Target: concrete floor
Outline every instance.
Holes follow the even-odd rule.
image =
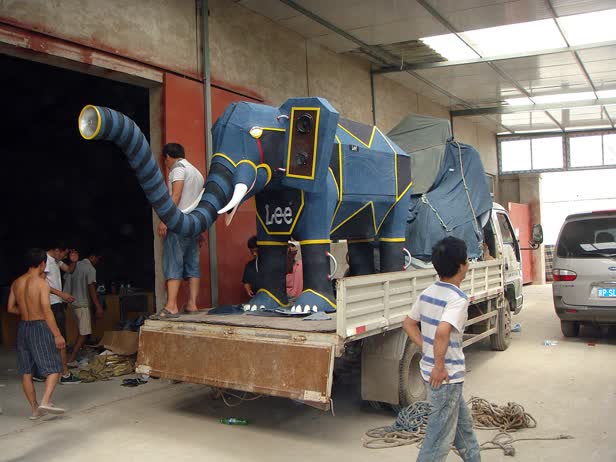
[[[362,437],[367,429],[392,423],[393,414],[373,410],[359,401],[356,390],[340,389],[335,392],[336,417],[284,399],[266,398],[229,409],[222,402],[209,399],[207,387],[158,381],[133,389],[122,388],[119,381],[59,387],[54,402],[72,408],[67,415],[33,423],[27,420],[28,409],[20,390],[14,368],[14,355],[5,352],[0,363],[0,402],[5,409],[0,421],[0,461],[121,461],[214,460],[218,462],[257,461],[389,461],[414,460],[418,449],[410,447],[370,451],[362,447]],[[486,342],[467,349],[468,374],[465,387],[467,396],[476,395],[498,403],[514,401],[524,406],[538,421],[538,428],[518,433],[519,438],[570,434],[575,436],[574,440],[519,442],[515,459],[506,459],[500,451],[483,452],[483,461],[616,461],[616,335],[595,329],[583,329],[579,339],[563,339],[552,307],[550,286],[526,288],[527,307],[513,321],[522,323],[522,333],[515,333],[511,347],[506,352],[492,352]],[[233,416],[251,419],[252,423],[245,427],[232,427],[219,424],[218,419]],[[495,432],[479,431],[479,441],[489,440]],[[559,345],[549,347],[542,345],[545,339],[557,340]],[[447,461],[461,460],[451,453]]]

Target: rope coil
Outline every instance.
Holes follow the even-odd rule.
[[[476,397],[471,397],[467,404],[470,408],[473,420],[473,427],[479,430],[500,430],[492,439],[481,444],[481,450],[502,449],[505,456],[515,456],[514,442],[523,441],[549,441],[574,438],[572,436],[563,434],[553,437],[514,438],[509,433],[526,428],[536,428],[537,422],[535,418],[525,411],[524,407],[512,401],[503,406],[491,403],[484,399]],[[430,403],[423,401],[418,401],[402,409],[393,425],[380,427],[367,431],[363,440],[363,447],[371,449],[383,449],[416,444],[420,447],[425,437],[425,432],[431,410]]]

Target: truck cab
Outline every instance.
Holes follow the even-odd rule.
[[[484,233],[486,245],[492,258],[501,259],[503,262],[503,276],[506,298],[510,308],[516,315],[520,312],[523,306],[523,290],[522,257],[520,244],[517,238],[508,213],[500,204],[494,203],[491,214],[491,218],[484,228]]]

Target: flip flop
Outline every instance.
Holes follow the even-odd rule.
[[[65,413],[65,409],[60,408],[50,403],[51,404],[45,405],[40,405],[38,408],[39,411],[43,411],[50,414],[56,415],[63,414]]]
[[[180,309],[178,314],[183,315],[187,315],[194,314],[202,312],[207,311],[206,309],[200,309],[192,310],[188,310],[186,306],[185,306]]]
[[[177,313],[172,313],[165,308],[163,308],[159,313],[151,315],[149,318],[151,320],[161,320],[179,318],[181,314]]]

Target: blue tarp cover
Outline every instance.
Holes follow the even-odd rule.
[[[413,257],[427,261],[431,260],[431,250],[434,244],[444,237],[453,236],[464,240],[467,245],[469,258],[479,258],[482,254],[483,234],[481,224],[492,207],[492,200],[483,166],[478,151],[472,146],[448,140],[444,146],[444,154],[432,187],[425,193],[412,195],[407,230],[407,246]],[[463,180],[463,173],[468,187],[468,195]],[[421,175],[421,171],[414,171],[415,175]]]

